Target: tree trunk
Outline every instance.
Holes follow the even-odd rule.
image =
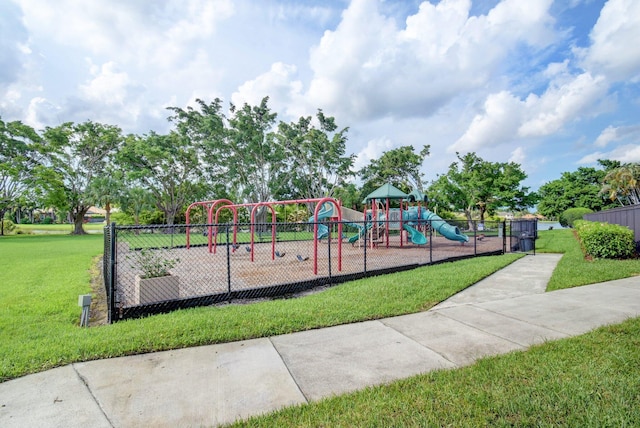
[[[6,211],[7,210],[3,209],[1,210],[0,211],[0,236],[4,236],[4,216]]]
[[[471,210],[467,208],[467,209],[464,210],[466,218],[467,218],[468,226],[469,230],[474,230],[474,226],[471,213]]]
[[[77,216],[74,220],[74,229],[72,233],[74,235],[82,235],[87,233],[83,230],[83,226],[84,216]]]
[[[74,235],[82,235],[86,234],[85,230],[83,229],[84,217],[89,208],[90,207],[86,207],[82,206],[80,207],[76,207],[70,214],[72,220],[74,224],[74,229],[72,233]]]
[[[108,225],[110,224],[110,220],[111,206],[109,201],[107,201],[105,205],[105,212],[106,210],[105,221],[106,225]]]

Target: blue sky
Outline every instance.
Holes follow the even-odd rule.
[[[257,103],[266,95],[281,120],[289,121],[323,110],[349,129],[348,152],[356,154],[358,168],[383,152],[404,145],[431,145],[431,155],[423,165],[427,180],[445,172],[457,153],[473,151],[486,160],[519,162],[529,176],[526,183],[533,189],[581,166],[595,166],[598,158],[640,163],[640,2],[636,0],[449,0],[435,1],[355,0],[313,1],[273,0],[55,0],[5,0],[0,3],[0,115],[4,121],[20,120],[38,129],[68,121],[81,122],[89,119],[121,127],[127,133],[168,132],[167,106],[187,107],[198,97],[207,101],[219,96],[227,104]]]

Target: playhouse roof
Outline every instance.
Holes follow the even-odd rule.
[[[367,203],[373,199],[387,199],[385,198],[394,199],[407,199],[408,195],[389,183],[388,183],[375,190],[366,197],[363,203]]]

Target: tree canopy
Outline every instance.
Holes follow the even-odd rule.
[[[346,206],[359,208],[364,196],[387,182],[408,193],[413,190],[425,192],[423,167],[431,146],[425,145],[417,152],[411,144],[383,152],[356,173],[353,169],[356,156],[346,152],[348,127],[340,128],[335,119],[318,109],[314,116],[303,116],[292,122],[279,121],[266,96],[256,105],[229,105],[225,112],[219,98],[209,102],[197,98],[194,106],[184,108],[170,107],[169,121],[174,125],[166,134],[124,135],[118,127],[89,121],[80,124],[68,123],[46,128],[41,134],[20,122],[0,123],[0,217],[10,210],[18,212],[29,207],[55,207],[74,222],[74,233],[83,233],[82,222],[91,205],[104,206],[109,217],[112,206],[118,206],[129,222],[151,221],[172,224],[180,220],[188,204],[196,200],[225,198],[248,203],[289,199],[312,199],[331,196],[341,199]],[[499,209],[522,210],[535,205],[539,196],[521,184],[527,177],[519,164],[484,161],[476,153],[458,154],[456,161],[428,187],[432,207],[464,212],[469,222],[476,213],[481,221]],[[602,170],[582,167],[542,186],[538,208],[543,215],[558,218],[567,208],[584,207],[595,211],[608,206],[640,202],[640,165],[601,160]],[[349,180],[358,176],[362,181],[362,187]]]
[[[390,183],[401,190],[407,193],[413,189],[423,192],[424,185],[423,180],[424,174],[420,171],[425,159],[430,153],[430,145],[423,146],[419,153],[415,153],[413,145],[399,147],[382,153],[378,159],[374,159],[366,166],[359,171],[362,179],[365,183],[363,191],[369,193],[369,189],[373,190],[386,183]]]
[[[612,206],[613,202],[609,200],[601,194],[602,182],[607,173],[606,170],[598,169],[590,167],[579,167],[576,171],[570,172],[563,172],[560,178],[549,182],[540,187],[538,192],[540,199],[537,207],[539,213],[548,218],[559,219],[563,212],[570,208],[587,208],[593,211],[598,211],[606,207]],[[615,164],[599,162],[602,165],[614,166]]]
[[[318,110],[315,118],[320,127],[315,127],[312,116],[298,118],[298,122],[292,123],[280,122],[276,136],[278,141],[282,146],[286,155],[285,187],[284,196],[291,198],[318,198],[335,196],[336,189],[347,184],[347,180],[356,174],[352,171],[355,155],[346,155],[346,145],[348,128],[338,129],[334,118],[325,115],[322,110]]]
[[[40,182],[45,190],[45,202],[69,213],[71,220],[74,224],[74,234],[84,234],[83,225],[84,217],[90,207],[97,203],[96,193],[91,191],[95,182],[104,175],[108,164],[113,158],[122,141],[121,130],[117,127],[88,121],[80,124],[66,123],[59,126],[46,128],[44,135],[46,144],[44,148],[46,167],[41,170]]]
[[[640,163],[627,163],[629,164],[619,165],[609,170],[603,179],[603,184],[601,193],[606,195],[612,201],[616,201],[623,205],[635,205],[640,204]]]
[[[29,197],[30,183],[32,182],[34,170],[39,162],[38,150],[41,138],[32,128],[17,121],[6,123],[0,119],[0,235],[4,235],[4,215],[11,208],[25,202],[25,199]]]
[[[478,210],[480,221],[484,221],[485,213],[492,214],[499,208],[518,210],[533,206],[538,196],[527,187],[521,186],[522,181],[527,177],[519,165],[512,162],[505,163],[485,161],[476,154],[472,152],[464,155],[457,153],[458,161],[451,164],[447,173],[438,177],[430,188],[432,203],[443,204],[448,210],[459,210],[464,212],[469,222],[472,222],[472,211]]]

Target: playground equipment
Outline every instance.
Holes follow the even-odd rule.
[[[320,210],[317,215],[317,219],[315,216],[311,216],[308,221],[310,223],[319,221],[323,219],[334,217],[334,213],[333,204],[329,203],[323,203]],[[329,237],[329,229],[326,225],[322,224],[317,224],[318,230],[318,234],[317,239],[320,240],[326,237]]]
[[[225,199],[195,202],[188,206],[186,213],[186,224],[190,225],[190,212],[193,207],[204,206],[208,212],[207,218],[210,225],[207,229],[209,253],[216,253],[218,238],[218,223],[220,211],[224,209],[230,209],[233,213],[233,236],[231,244],[234,253],[239,247],[237,240],[238,214],[236,209],[242,207],[251,208],[251,220],[250,245],[246,248],[251,254],[251,261],[254,261],[255,237],[255,224],[256,210],[263,206],[271,210],[272,216],[271,256],[273,261],[276,257],[282,257],[285,253],[278,253],[275,248],[276,242],[276,222],[275,205],[282,205],[316,203],[314,215],[309,218],[309,222],[314,222],[314,275],[318,273],[318,241],[325,237],[331,239],[328,227],[318,222],[326,218],[335,218],[338,223],[338,236],[342,236],[342,217],[340,203],[332,197],[321,198],[299,199],[294,200],[237,204]],[[338,238],[338,271],[342,271],[342,240]],[[190,230],[187,226],[187,248],[190,249]]]
[[[422,202],[427,202],[427,197],[419,191],[415,190],[408,194],[401,191],[390,184],[385,184],[367,196],[364,201],[365,204],[370,204],[371,208],[365,210],[363,217],[367,225],[366,227],[353,224],[359,228],[358,234],[351,237],[348,241],[353,244],[363,238],[364,233],[369,233],[369,240],[372,247],[381,241],[386,241],[387,248],[389,244],[389,230],[406,230],[408,239],[415,245],[425,245],[428,241],[424,233],[415,227],[428,226],[449,240],[465,243],[469,241],[469,237],[461,233],[458,227],[449,224],[436,214],[421,206]],[[390,208],[390,200],[399,200],[401,208]],[[405,207],[404,201],[417,202],[419,206]],[[386,225],[386,229],[383,234],[375,233],[382,225]],[[400,247],[404,244],[401,234]]]

